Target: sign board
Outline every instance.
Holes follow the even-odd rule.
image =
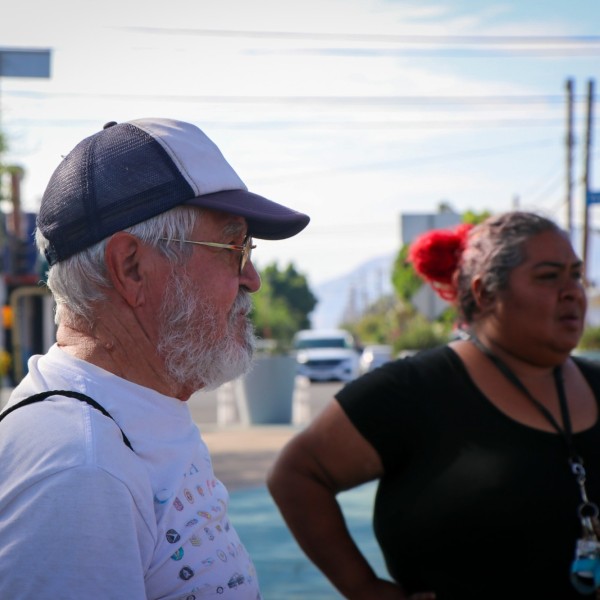
[[[17,77],[46,78],[50,77],[50,49],[8,49],[0,48],[0,77]]]
[[[596,203],[600,203],[600,192],[596,192],[588,191],[586,195],[586,204],[588,205]]]
[[[401,214],[401,243],[406,244],[411,243],[417,236],[426,231],[434,229],[450,229],[460,224],[462,219],[460,214],[452,212],[441,212],[437,213]]]
[[[412,304],[427,320],[431,321],[438,318],[448,307],[449,303],[443,300],[429,285],[424,284],[411,299]]]

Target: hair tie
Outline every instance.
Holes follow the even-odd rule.
[[[408,256],[408,260],[413,266],[416,273],[428,283],[441,298],[447,301],[453,301],[456,297],[456,291],[453,280],[453,276],[459,264],[462,253],[466,245],[468,234],[474,225],[464,223],[453,229],[440,229],[427,231],[416,238],[410,246]]]

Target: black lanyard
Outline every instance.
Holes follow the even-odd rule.
[[[565,442],[568,454],[571,460],[581,462],[580,458],[575,451],[572,438],[572,428],[569,410],[564,387],[564,383],[560,366],[555,367],[553,371],[553,375],[559,400],[563,427],[560,426],[552,414],[542,403],[537,400],[509,367],[500,358],[495,355],[485,346],[480,341],[477,337],[471,336],[471,340],[477,348],[485,354],[505,376],[510,381],[525,395],[561,436]]]
[[[596,597],[600,599],[600,543],[598,539],[598,524],[599,508],[595,503],[589,500],[585,484],[586,480],[586,473],[582,460],[577,454],[574,447],[572,436],[572,426],[564,387],[564,383],[560,366],[554,367],[553,374],[561,411],[563,425],[562,429],[549,410],[534,397],[516,375],[500,358],[496,356],[476,338],[473,334],[470,339],[478,349],[482,351],[496,366],[533,404],[561,436],[565,443],[571,469],[579,489],[581,502],[577,508],[577,512],[582,528],[581,536],[576,542],[574,559],[572,563],[570,577],[573,585],[581,594],[589,594],[596,593]]]

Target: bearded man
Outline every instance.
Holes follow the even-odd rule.
[[[142,119],[125,123],[108,123],[103,130],[82,141],[63,159],[48,183],[37,218],[36,243],[49,264],[47,284],[56,302],[57,341],[46,354],[30,357],[27,374],[15,389],[0,419],[0,598],[74,599],[89,598],[166,599],[218,597],[255,600],[261,597],[255,568],[228,517],[228,492],[213,472],[210,456],[186,402],[196,390],[214,388],[245,373],[251,365],[254,337],[248,316],[251,306],[250,294],[260,288],[260,278],[252,262],[253,238],[284,239],[299,233],[308,223],[309,217],[250,192],[214,144],[196,125],[167,119]]]

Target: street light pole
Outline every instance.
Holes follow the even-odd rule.
[[[584,267],[584,282],[587,287],[588,284],[588,271],[589,267],[588,263],[589,249],[589,226],[590,188],[589,182],[590,180],[590,155],[591,141],[592,119],[594,88],[594,81],[589,79],[588,83],[587,102],[586,129],[584,152],[584,170],[582,180],[583,185],[584,203],[583,240],[582,256]]]

